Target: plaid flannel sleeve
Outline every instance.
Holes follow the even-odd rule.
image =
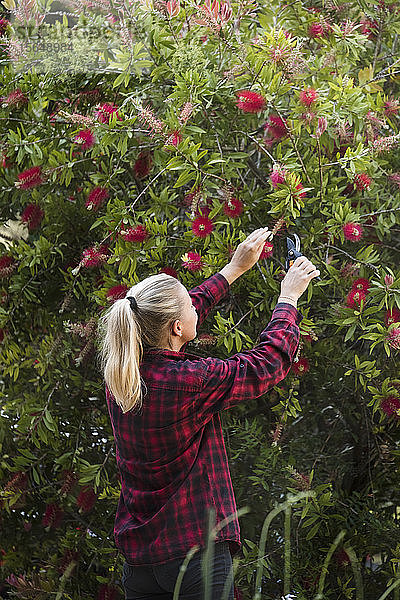
[[[196,309],[198,316],[198,327],[202,324],[209,314],[213,307],[217,305],[219,301],[227,295],[229,291],[229,284],[226,278],[221,273],[216,273],[198,286],[190,290],[189,294]]]
[[[200,420],[206,422],[217,412],[228,409],[247,399],[257,398],[261,396],[286,377],[289,371],[298,346],[300,337],[299,324],[303,318],[300,312],[290,304],[280,303],[275,306],[270,322],[260,335],[260,342],[252,350],[240,352],[225,360],[211,357],[202,359],[203,373],[203,387],[194,400],[196,404],[194,408]]]

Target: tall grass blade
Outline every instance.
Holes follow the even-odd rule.
[[[179,600],[179,594],[182,583],[183,578],[185,573],[187,569],[187,566],[194,555],[194,554],[200,550],[200,546],[196,545],[191,548],[187,554],[181,566],[177,579],[175,583],[173,594],[173,600]]]
[[[318,590],[314,600],[324,600],[323,591],[325,583],[326,576],[328,571],[328,566],[332,556],[337,547],[346,534],[346,530],[341,530],[330,547],[324,562],[319,580],[318,586]]]
[[[292,509],[290,505],[285,509],[284,537],[285,538],[284,559],[284,596],[289,595],[290,589],[290,564],[291,542],[291,513]]]
[[[400,584],[400,579],[399,579],[393,583],[378,599],[379,600],[384,600],[389,595],[391,591],[395,590],[394,598],[395,600],[395,595],[398,593]]]
[[[354,575],[356,587],[356,600],[363,600],[364,596],[362,579],[359,562],[358,563],[357,557],[354,551],[351,547],[346,547],[346,551],[350,559]]]

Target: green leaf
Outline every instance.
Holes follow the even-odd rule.
[[[353,336],[357,325],[357,323],[354,323],[349,329],[346,334],[344,341],[346,342],[347,340],[352,339]]]
[[[113,89],[118,86],[124,81],[126,76],[126,72],[124,71],[118,75],[115,79],[112,86],[113,88]]]
[[[320,527],[321,523],[319,522],[317,522],[307,534],[306,536],[306,540],[309,540],[313,538],[317,533]]]
[[[180,175],[175,183],[173,187],[175,188],[180,187],[188,183],[194,178],[194,175],[192,170],[184,170]]]
[[[41,482],[37,471],[35,467],[32,467],[32,473],[34,481],[35,481],[39,486]]]

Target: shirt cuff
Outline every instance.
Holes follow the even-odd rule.
[[[291,304],[283,302],[279,302],[275,307],[272,314],[271,320],[276,316],[280,318],[287,318],[289,321],[294,322],[298,325],[300,324],[304,317],[297,308],[296,308]]]

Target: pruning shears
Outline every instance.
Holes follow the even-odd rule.
[[[295,241],[288,237],[286,238],[287,246],[287,254],[285,264],[285,269],[287,272],[293,264],[296,258],[303,255],[300,250],[301,244],[300,239],[298,235],[294,233]],[[319,275],[313,279],[320,280]]]

